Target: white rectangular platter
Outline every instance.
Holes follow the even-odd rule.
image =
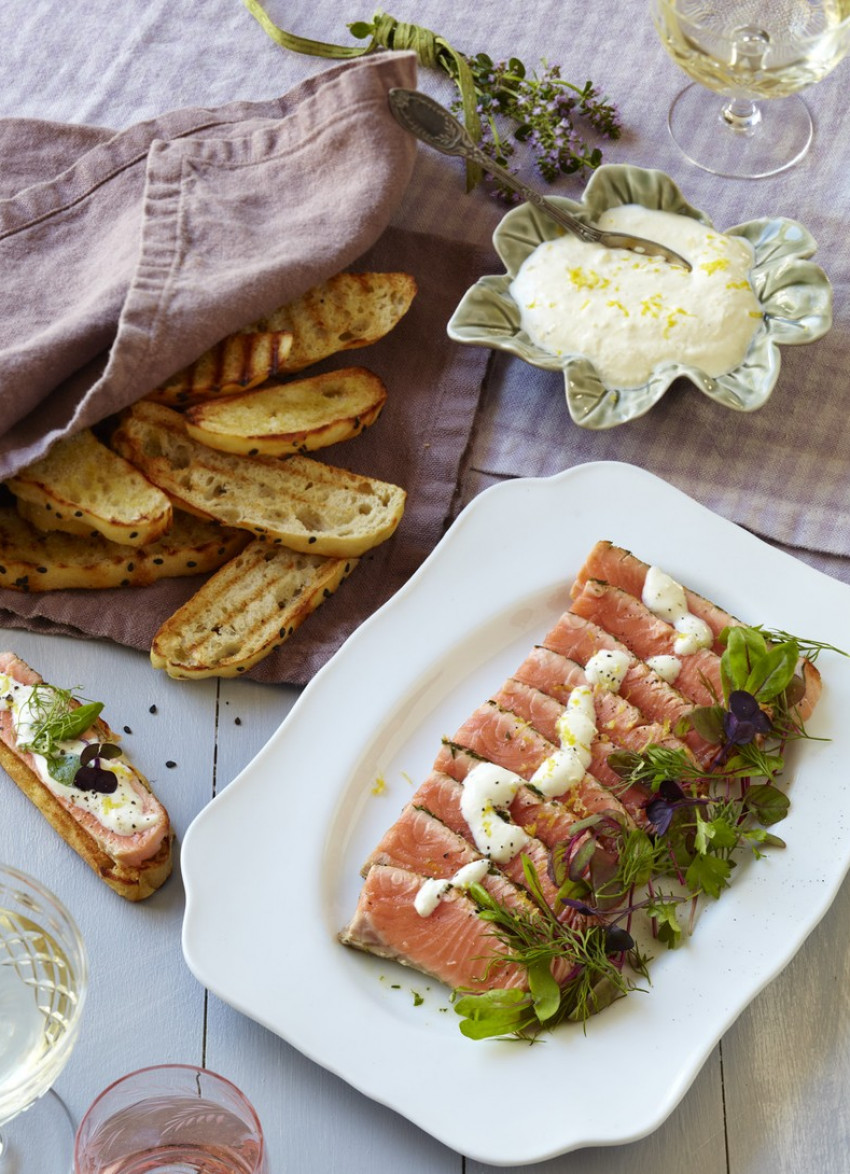
[[[829,907],[850,865],[850,796],[845,777],[850,748],[850,659],[825,652],[819,663],[826,687],[808,732],[824,737],[792,747],[789,816],[776,829],[789,846],[760,861],[742,863],[728,892],[703,912],[695,936],[676,952],[659,952],[651,966],[652,987],[619,1002],[582,1027],[562,1026],[540,1046],[463,1038],[446,989],[414,972],[340,946],[336,937],[356,907],[362,862],[430,769],[441,742],[511,673],[569,603],[569,585],[595,540],[610,538],[743,619],[850,650],[850,589],[767,545],[643,470],[616,462],[578,466],[551,479],[523,479],[496,486],[474,500],[408,584],[359,629],[311,683],[281,727],[246,769],[195,819],[185,839],[181,856],[187,896],[182,948],[191,971],[214,993],[368,1095],[390,1106],[454,1149],[490,1165],[514,1165],[538,1161],[579,1147],[633,1141],[657,1127],[677,1105],[721,1035],[756,994],[788,962]],[[612,1057],[640,1056],[642,1080],[630,1084],[628,1097],[611,1100]],[[509,1090],[525,1089],[535,1110],[509,1111]]]

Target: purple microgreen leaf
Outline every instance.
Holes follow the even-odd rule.
[[[634,940],[631,935],[623,927],[611,925],[607,927],[606,932],[605,948],[607,954],[626,952],[634,948],[635,944]]]
[[[84,765],[75,774],[74,785],[79,789],[104,794],[114,793],[117,788],[118,780],[114,773],[97,766]]]

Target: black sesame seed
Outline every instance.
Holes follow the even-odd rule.
[[[47,567],[42,566],[38,566],[36,571],[40,574],[46,574],[47,572]]]
[[[241,718],[237,716],[234,720],[234,724],[237,725],[241,725]]]
[[[315,536],[310,536],[308,539],[308,543],[311,544],[315,543],[317,541],[317,537]]]
[[[168,760],[165,764],[167,768],[171,769],[176,767],[177,763],[172,760]]]
[[[132,730],[128,725],[124,725],[123,730],[125,734],[132,734]]]
[[[154,714],[158,713],[157,712],[157,706],[153,703],[149,708],[149,713]]]
[[[155,565],[162,565],[164,561],[164,559],[160,557],[157,557],[153,559],[154,566]]]

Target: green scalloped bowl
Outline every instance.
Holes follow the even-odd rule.
[[[759,218],[725,230],[726,234],[745,237],[755,250],[751,281],[764,315],[742,362],[728,374],[713,378],[698,367],[670,360],[658,365],[644,385],[625,389],[605,384],[590,359],[579,354],[554,356],[537,347],[520,327],[520,312],[508,289],[525,258],[541,243],[562,236],[563,230],[552,220],[527,203],[508,212],[494,232],[493,243],[507,271],[503,276],[485,276],[467,291],[448,324],[448,334],[454,341],[507,351],[542,369],[563,371],[568,408],[574,423],[589,429],[606,429],[644,415],[663,395],[674,379],[685,377],[716,403],[738,411],[750,412],[766,404],[781,370],[779,346],[809,343],[823,336],[832,324],[832,289],[824,271],[809,260],[817,244],[804,225],[786,218]],[[561,197],[548,197],[583,220],[593,222],[609,207],[632,203],[689,216],[714,228],[708,216],[688,203],[672,179],[662,172],[629,165],[603,165],[592,174],[581,202]]]

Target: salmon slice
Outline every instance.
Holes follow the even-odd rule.
[[[660,655],[674,655],[674,645],[677,633],[673,626],[658,618],[640,601],[623,590],[597,580],[585,582],[580,594],[574,599],[571,611],[592,621],[623,643],[642,661]],[[676,679],[676,686],[688,699],[701,706],[711,706],[722,700],[723,694],[720,672],[720,658],[710,649],[701,649],[693,653],[680,657],[681,669]]]
[[[505,949],[486,922],[479,917],[476,904],[459,889],[449,888],[429,917],[421,917],[414,906],[415,898],[426,878],[408,870],[389,865],[376,864],[368,870],[351,923],[339,936],[343,944],[410,966],[453,988],[480,990],[495,988],[527,988],[527,976],[524,968],[505,959]]]
[[[51,784],[43,780],[43,784],[72,819],[92,837],[97,845],[115,861],[130,868],[137,868],[157,855],[164,841],[170,834],[170,821],[165,809],[126,760],[121,759],[130,772],[127,781],[132,793],[132,802],[143,827],[138,831],[121,833],[103,824],[94,811],[86,805],[92,796],[72,785]],[[23,686],[44,685],[43,677],[12,652],[0,653],[0,672]],[[19,750],[12,712],[4,707],[0,712],[0,737],[7,747],[41,779],[39,764],[31,752]],[[84,742],[114,741],[115,736],[106,724],[98,720],[80,737]],[[80,703],[72,699],[71,706],[75,709]]]
[[[565,612],[544,639],[545,649],[584,664],[599,650],[621,651],[629,656],[630,662],[618,694],[637,708],[648,721],[667,728],[668,733],[689,717],[696,705],[645,664],[624,644],[595,623],[573,612]],[[701,766],[706,767],[716,757],[717,747],[706,741],[691,727],[681,734],[681,739]],[[597,777],[604,778],[595,758],[591,768]]]
[[[461,811],[462,783],[450,776],[435,770],[417,790],[411,800],[411,804],[423,809],[475,847],[473,835]],[[526,880],[522,860],[525,855],[534,866],[545,899],[552,909],[556,911],[559,904],[557,888],[549,875],[549,851],[546,845],[529,832],[530,837],[519,853],[506,863],[498,865],[499,870],[511,881],[521,888],[525,888]],[[570,924],[576,923],[577,919],[573,909],[565,908],[558,913],[559,919]]]
[[[580,594],[585,583],[592,580],[602,580],[641,600],[649,565],[636,557],[629,551],[604,540],[596,543],[579,572],[571,589],[572,599]],[[740,624],[739,620],[712,602],[687,587],[683,587],[689,612],[704,620],[716,637],[727,626]],[[713,651],[722,652],[724,646],[717,641]]]
[[[408,803],[397,821],[384,837],[365,865],[363,875],[375,864],[396,866],[432,879],[450,880],[461,868],[484,858],[462,838],[425,810]],[[539,917],[540,911],[524,890],[519,888],[492,866],[479,884],[503,907],[513,909],[531,919]],[[564,960],[553,960],[552,975],[559,981],[566,980],[573,966]]]
[[[528,778],[557,747],[528,724],[509,711],[502,709],[493,702],[487,702],[474,711],[452,737],[451,742],[472,751],[481,758]]]
[[[574,838],[574,825],[585,816],[573,810],[569,804],[557,799],[549,799],[542,796],[530,786],[520,786],[507,812],[515,823],[530,835],[538,839],[548,847],[553,848]],[[462,749],[447,744],[437,763],[443,770],[436,770],[417,792],[417,796],[428,792],[440,778],[450,778],[456,785],[481,761]],[[460,811],[459,792],[455,787],[456,811],[452,809],[451,816],[457,820],[457,827],[464,821]],[[610,795],[607,810],[618,810],[616,800]]]
[[[387,832],[366,862],[362,870],[364,877],[374,864],[391,864],[433,879],[449,879],[466,865],[485,858],[460,835],[453,831],[427,810],[410,803],[403,810],[398,820]],[[500,904],[530,913],[533,907],[528,897],[493,866],[480,883]]]
[[[607,541],[599,541],[593,548],[579,572],[571,589],[571,597],[576,598],[589,580],[601,580],[620,588],[641,600],[649,565],[639,559],[630,552]],[[741,626],[742,622],[710,600],[683,585],[687,605],[690,612],[705,622],[717,638],[726,627]],[[812,662],[804,659],[801,664],[806,693],[796,708],[802,721],[810,717],[819,699],[822,689],[820,673]],[[721,655],[725,646],[716,639],[712,650]]]

